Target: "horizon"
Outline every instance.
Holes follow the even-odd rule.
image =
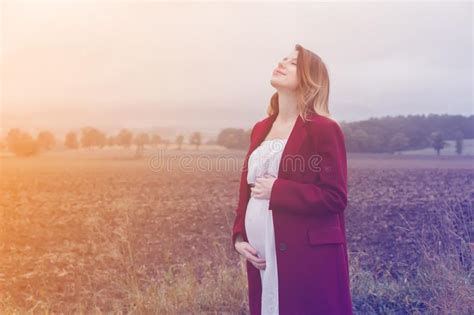
[[[69,131],[80,132],[82,128],[89,127],[93,127],[108,134],[118,132],[122,129],[127,129],[135,133],[143,132],[159,134],[164,138],[175,137],[180,134],[187,136],[194,132],[200,132],[204,140],[214,139],[224,128],[241,128],[245,130],[250,129],[237,126],[229,126],[218,129],[208,128],[197,128],[189,126],[185,127],[173,126],[160,126],[158,125],[142,127],[132,127],[115,125],[103,126],[98,126],[90,124],[85,125],[76,127],[70,127],[59,130],[56,128],[33,128],[31,127],[27,128],[15,127],[4,130],[0,129],[0,140],[5,138],[9,130],[17,128],[27,132],[34,136],[41,131],[50,131],[56,136],[60,136],[64,137]],[[395,115],[387,115],[375,117],[369,117],[365,119],[349,121],[340,120],[339,123],[348,123],[346,124],[372,120],[379,120],[398,117],[407,118],[410,116],[424,116],[428,117],[432,115],[437,116],[461,116],[466,118],[473,117],[473,114],[467,115],[447,113],[423,113],[419,114]]]

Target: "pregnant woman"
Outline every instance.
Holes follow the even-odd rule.
[[[267,117],[257,122],[252,129],[249,149],[244,161],[240,181],[239,199],[232,234],[232,243],[235,250],[246,259],[250,314],[302,314],[343,315],[352,313],[344,212],[347,205],[347,166],[344,136],[338,123],[330,117],[328,108],[329,88],[328,70],[319,56],[297,44],[295,50],[277,64],[270,82],[277,91],[271,98]]]

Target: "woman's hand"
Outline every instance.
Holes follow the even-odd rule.
[[[235,248],[239,253],[241,255],[247,259],[252,265],[258,269],[260,269],[264,270],[266,266],[266,262],[263,258],[259,258],[257,255],[257,250],[248,243],[240,238],[237,238],[236,242],[235,243]]]
[[[276,179],[276,177],[271,176],[267,174],[262,177],[257,177],[256,179],[255,186],[251,188],[251,196],[258,199],[270,199],[271,190],[274,182]]]

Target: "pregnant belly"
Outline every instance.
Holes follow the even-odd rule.
[[[245,222],[245,227],[247,235],[250,245],[256,249],[258,253],[257,256],[260,257],[265,258],[265,251],[266,237],[269,224],[274,224],[271,220],[271,213],[268,209],[269,204],[269,200],[265,199],[259,199],[252,197],[249,200],[246,211]]]

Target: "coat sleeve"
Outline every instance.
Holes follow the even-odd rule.
[[[291,212],[302,214],[310,214],[321,215],[331,213],[340,213],[344,211],[347,205],[347,164],[345,143],[343,133],[338,123],[331,121],[331,123],[323,124],[317,126],[318,130],[317,135],[312,137],[313,143],[314,153],[318,155],[320,159],[318,172],[320,181],[316,183],[304,183],[282,178],[278,178],[274,181],[270,195],[269,208],[274,211]]]
[[[232,231],[232,247],[235,251],[235,243],[236,239],[239,234],[243,235],[245,240],[246,237],[244,225],[245,223],[245,213],[248,202],[250,195],[250,187],[247,182],[248,165],[248,161],[250,150],[250,146],[252,143],[257,123],[253,127],[251,132],[250,139],[250,144],[246,154],[241,172],[240,178],[239,195],[238,204],[234,211],[235,215]]]

